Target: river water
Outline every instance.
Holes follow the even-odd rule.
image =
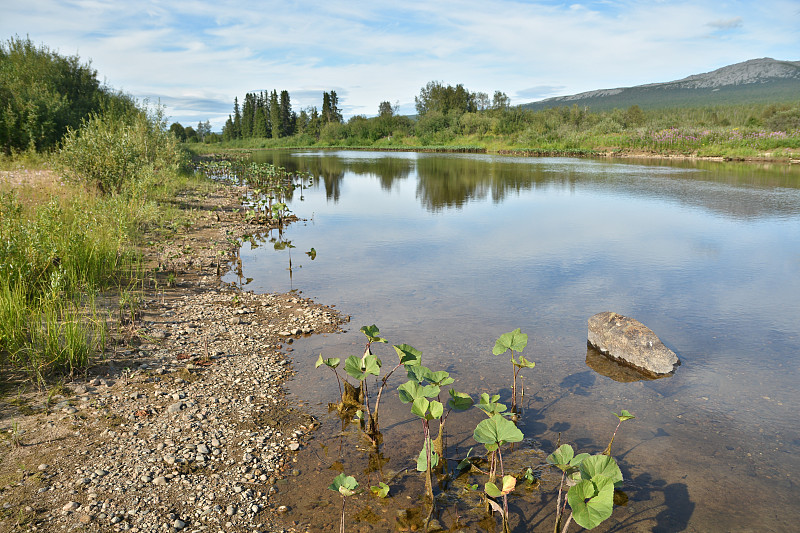
[[[422,442],[420,422],[391,390],[382,402],[381,423],[384,441],[379,454],[357,451],[368,447],[357,431],[326,411],[339,392],[332,372],[313,368],[318,355],[343,358],[363,352],[362,325],[376,324],[392,344],[406,343],[422,351],[425,366],[450,372],[459,391],[497,393],[508,404],[512,371],[508,356],[491,355],[496,337],[519,326],[530,338],[523,354],[537,366],[522,371],[525,393],[520,424],[527,440],[507,457],[523,466],[537,464],[561,442],[591,454],[604,450],[618,420],[612,413],[627,408],[637,419],[623,423],[611,449],[623,471],[628,499],[597,531],[793,531],[800,519],[797,479],[800,472],[800,396],[798,392],[800,331],[800,167],[785,165],[653,162],[444,154],[300,151],[255,153],[253,158],[312,175],[290,196],[289,209],[303,219],[279,233],[258,236],[242,246],[243,278],[230,274],[225,280],[258,292],[295,290],[352,317],[347,333],[298,339],[290,348],[297,374],[289,389],[295,400],[320,418],[323,427],[300,454],[296,476],[278,487],[290,504],[287,517],[316,531],[337,531],[340,499],[326,487],[342,468],[365,486],[388,479],[392,497],[383,501],[363,493],[347,503],[351,531],[395,531],[422,512],[422,480],[413,468]],[[626,381],[587,355],[587,318],[608,309],[637,319],[652,329],[683,361],[673,376],[660,379]],[[552,531],[556,478],[546,474],[538,490],[520,488],[509,501],[512,531]],[[493,529],[494,522],[469,511],[476,501],[451,486],[438,515],[445,529],[468,531]],[[472,431],[482,415],[475,409],[451,415],[447,422],[448,458],[459,459],[473,446]],[[398,361],[393,349],[387,345],[376,347],[387,371]],[[394,388],[406,379],[397,372],[389,383]],[[269,240],[293,244],[279,250]]]

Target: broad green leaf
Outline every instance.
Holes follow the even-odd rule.
[[[493,483],[486,483],[486,491],[490,496],[495,497],[499,497],[513,492],[516,486],[516,477],[509,475],[505,475],[502,480],[502,488],[498,489]],[[497,493],[495,494],[489,492],[489,485],[491,485]]]
[[[425,377],[430,370],[420,364],[420,365],[407,366],[407,375],[408,379],[415,382],[419,384],[423,383],[425,381]]]
[[[377,356],[369,354],[371,355],[365,355],[362,359],[362,367],[365,374],[380,375],[380,369],[382,364],[380,359]]]
[[[321,353],[314,367],[317,368],[323,364],[333,369],[335,369],[340,363],[340,358],[331,358],[323,359]]]
[[[570,467],[570,462],[574,456],[574,451],[570,444],[564,444],[546,458],[547,463],[557,467],[563,471]]]
[[[587,457],[580,463],[580,470],[582,479],[593,479],[597,476],[603,476],[612,480],[615,484],[621,482],[623,478],[622,474],[614,458],[606,455],[599,454]]]
[[[345,361],[344,369],[346,373],[355,379],[360,381],[366,377],[362,370],[362,361],[360,357],[354,356],[349,356]]]
[[[488,394],[482,392],[478,406],[482,410],[489,416],[496,414],[503,413],[507,408],[504,404],[496,402],[501,397],[498,395],[494,395],[490,397]]]
[[[518,360],[514,360],[513,354],[511,359],[514,366],[521,368],[535,368],[535,362],[527,360],[524,356],[520,355]]]
[[[444,407],[442,403],[433,399],[430,403],[430,414],[433,419],[438,419],[442,416],[444,411]]]
[[[614,485],[611,479],[599,474],[595,479],[584,479],[568,490],[567,497],[575,522],[586,529],[592,529],[611,516],[613,508]]]
[[[502,334],[498,339],[492,351],[494,355],[499,355],[504,353],[509,350],[520,352],[526,347],[528,340],[528,335],[521,333],[520,327],[514,330],[514,331]]]
[[[613,414],[622,421],[623,421],[636,418],[635,417],[635,416],[626,410],[621,410],[620,414],[614,413]]]
[[[417,463],[417,471],[424,472],[422,471],[427,471],[427,451],[424,445],[418,456]],[[435,468],[439,462],[439,457],[437,453],[431,449],[431,468]]]
[[[485,485],[485,491],[490,497],[497,498],[502,495],[500,490],[494,483],[488,482]]]
[[[333,481],[333,482],[328,488],[345,496],[350,496],[354,494],[359,484],[357,482],[354,477],[345,475],[344,473],[340,473]]]
[[[402,384],[398,388],[399,399],[404,403],[409,403],[418,398],[430,398],[437,397],[440,391],[440,388],[434,385],[429,385],[423,386],[413,380]]]
[[[473,437],[478,442],[487,445],[487,450],[491,444],[494,448],[506,443],[519,442],[524,438],[523,434],[515,424],[499,414],[494,414],[490,418],[480,421],[474,431]]]
[[[346,373],[355,379],[361,381],[365,379],[369,375],[379,375],[380,373],[381,361],[374,355],[368,354],[359,359],[357,356],[349,356],[345,361],[345,369]]]
[[[378,327],[374,324],[370,326],[364,326],[359,330],[366,335],[370,342],[374,342],[387,343],[387,340],[379,336],[380,332]]]
[[[399,345],[392,345],[400,358],[400,363],[409,366],[414,366],[421,365],[422,353],[418,350],[407,344],[403,344]]]
[[[379,482],[379,486],[371,486],[370,489],[372,493],[381,498],[385,498],[389,495],[390,488],[387,484],[383,482]]]
[[[469,394],[457,392],[453,389],[448,390],[450,397],[447,403],[449,408],[459,411],[463,411],[469,409],[474,404],[473,400]]]
[[[442,387],[450,384],[454,382],[453,378],[449,377],[449,373],[445,371],[429,371],[425,376],[425,380],[432,384]]]
[[[411,409],[412,414],[414,414],[420,418],[427,419],[428,415],[428,411],[430,404],[429,400],[424,397],[419,397],[414,399]]]

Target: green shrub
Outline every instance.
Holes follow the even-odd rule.
[[[161,109],[151,113],[140,111],[107,112],[92,115],[78,130],[69,129],[59,154],[59,163],[66,176],[95,188],[103,194],[112,194],[137,185],[137,182],[157,180],[162,173],[175,173],[185,167],[188,161],[177,140],[168,130]]]

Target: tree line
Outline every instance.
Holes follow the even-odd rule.
[[[282,138],[305,133],[318,136],[321,129],[326,123],[342,123],[342,116],[337,93],[333,91],[323,93],[322,113],[314,106],[301,110],[299,114],[292,109],[289,91],[283,90],[279,93],[274,89],[270,91],[263,91],[255,93],[247,93],[240,109],[238,97],[234,98],[234,108],[223,127],[222,140],[226,141],[255,138]]]
[[[131,99],[100,84],[96,72],[89,63],[82,63],[78,56],[63,56],[43,45],[38,47],[28,38],[13,37],[0,44],[0,150],[5,154],[27,150],[41,151],[54,149],[69,129],[77,129],[90,115],[100,113],[108,109],[129,109],[135,106]]]

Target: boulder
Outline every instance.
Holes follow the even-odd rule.
[[[673,373],[680,361],[674,352],[668,349],[652,331],[639,321],[613,312],[603,312],[590,317],[588,321],[588,343],[609,358],[632,367],[647,374],[655,377]]]

